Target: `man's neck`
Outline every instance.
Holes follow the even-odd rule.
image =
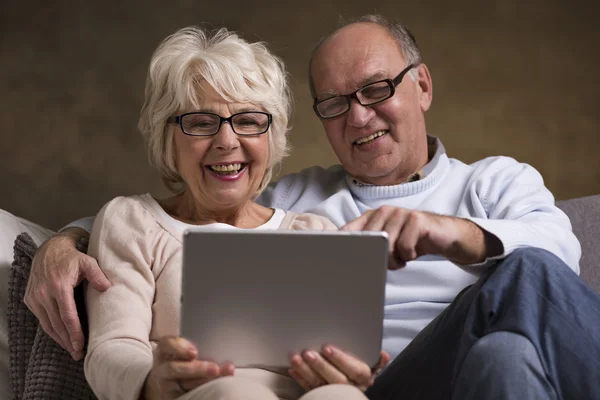
[[[365,186],[392,186],[405,183],[417,181],[425,177],[423,169],[433,158],[437,151],[437,139],[432,136],[427,136],[427,156],[425,160],[421,162],[416,170],[408,174],[402,174],[400,178],[395,177],[391,179],[387,177],[380,179],[366,178],[362,179],[357,177],[353,177],[354,182],[358,185]]]

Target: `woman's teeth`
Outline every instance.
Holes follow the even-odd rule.
[[[362,144],[368,143],[383,135],[387,133],[386,131],[379,131],[367,137],[359,139],[355,141],[355,144],[361,145]]]
[[[237,164],[221,165],[213,165],[209,167],[211,170],[216,172],[220,174],[231,175],[237,174],[241,169],[242,168],[242,164],[238,163]]]

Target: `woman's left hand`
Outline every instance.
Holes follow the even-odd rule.
[[[380,361],[376,367],[372,370],[370,366],[354,357],[345,353],[339,349],[331,345],[325,345],[320,353],[312,350],[305,351],[301,354],[294,354],[291,358],[291,367],[288,372],[304,389],[308,391],[314,388],[328,384],[351,384],[364,391],[373,384],[375,377],[380,371],[390,360],[390,356],[385,351],[381,351]]]

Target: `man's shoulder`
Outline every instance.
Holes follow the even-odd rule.
[[[496,176],[500,174],[513,174],[526,168],[534,170],[534,168],[527,164],[516,160],[517,159],[507,156],[490,156],[470,163],[466,163],[460,160],[452,158],[449,159],[452,170],[462,170],[473,178],[482,178]]]
[[[464,176],[468,185],[474,188],[475,192],[486,198],[495,197],[491,194],[501,194],[509,188],[528,187],[545,187],[543,178],[539,172],[532,166],[526,163],[517,161],[515,158],[507,156],[490,156],[469,164],[465,164],[457,160],[450,160],[456,170],[463,169],[465,172]]]
[[[497,155],[499,156],[490,156],[471,162],[465,162],[461,160],[454,158],[448,157],[450,164],[453,168],[460,167],[458,168],[479,169],[484,169],[490,167],[496,167],[500,165],[509,165],[520,164],[520,162],[513,158],[509,156]]]
[[[326,168],[316,166],[304,169],[298,172],[286,175],[282,177],[276,182],[272,183],[261,195],[258,200],[260,204],[271,207],[277,207],[286,210],[304,211],[308,209],[322,201],[339,190],[339,186],[345,182],[346,173],[341,165],[336,165]]]
[[[482,179],[492,178],[498,181],[504,181],[508,183],[513,179],[520,177],[527,177],[527,179],[533,179],[537,184],[539,180],[543,181],[539,172],[531,165],[527,163],[519,161],[512,157],[506,156],[491,156],[471,164],[470,167],[473,168],[473,175]]]
[[[509,156],[497,155],[499,156],[489,156],[482,159],[469,164],[469,166],[475,169],[496,168],[505,165],[513,165],[520,164],[520,162],[513,158]]]
[[[276,184],[283,183],[290,183],[294,184],[301,183],[307,185],[325,185],[332,182],[336,182],[345,178],[346,173],[341,165],[334,165],[326,168],[319,166],[315,166],[304,169],[298,172],[289,174],[284,176],[276,182]]]

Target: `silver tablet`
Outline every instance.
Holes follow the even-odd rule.
[[[273,368],[289,366],[290,354],[307,349],[320,350],[323,344],[333,344],[373,366],[378,362],[381,348],[388,242],[387,235],[382,232],[237,231],[198,230],[187,230],[184,236],[183,253],[181,335],[189,339],[197,345],[200,357],[221,363],[228,361],[239,367],[256,367]]]

